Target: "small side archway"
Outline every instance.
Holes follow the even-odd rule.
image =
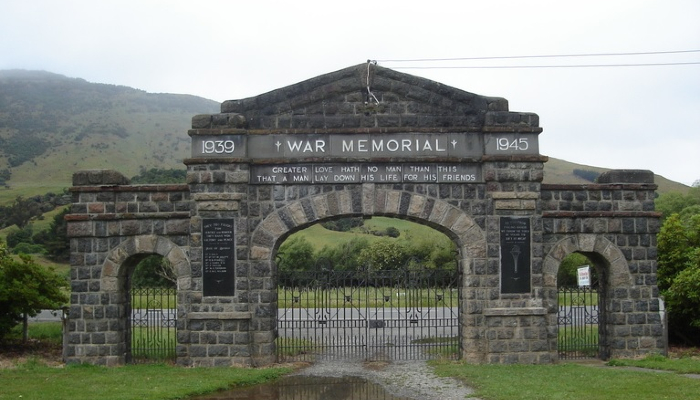
[[[184,249],[174,243],[166,237],[155,235],[141,235],[127,238],[118,246],[109,252],[102,266],[101,281],[101,287],[104,292],[113,293],[119,293],[125,285],[125,280],[133,268],[143,257],[154,254],[160,255],[170,263],[177,278],[177,291],[191,290],[191,270],[188,256]]]
[[[185,292],[191,289],[191,270],[188,258],[185,251],[167,238],[155,235],[142,235],[128,238],[108,253],[102,267],[101,284],[104,295],[109,296],[114,308],[112,312],[119,316],[127,316],[127,318],[118,318],[116,326],[113,327],[118,354],[121,364],[128,362],[131,358],[131,338],[132,312],[130,302],[130,276],[140,261],[151,255],[159,255],[170,264],[177,279],[177,289],[176,296],[180,296]],[[183,302],[177,301],[177,310],[167,312],[170,316],[167,324],[162,327],[166,329],[177,328],[174,315],[183,314],[180,306]],[[175,341],[175,332],[173,332],[171,340]],[[169,303],[175,303],[174,297]],[[150,316],[146,316],[143,320],[147,320]]]
[[[593,234],[575,234],[560,239],[552,248],[545,258],[543,271],[544,279],[545,304],[549,314],[550,326],[558,326],[558,320],[560,316],[559,298],[557,284],[557,275],[562,261],[571,254],[580,253],[586,256],[593,262],[599,281],[599,296],[597,300],[599,347],[598,357],[604,359],[610,358],[610,344],[613,340],[614,330],[612,324],[614,320],[613,313],[620,310],[615,304],[615,290],[622,289],[626,291],[633,283],[626,258],[619,248],[604,236]],[[554,343],[553,349],[559,344]]]

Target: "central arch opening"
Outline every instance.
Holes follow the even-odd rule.
[[[374,360],[458,358],[460,353],[460,273],[457,260],[457,247],[448,236],[428,226],[406,220],[383,217],[366,218],[346,216],[342,218],[323,221],[292,233],[278,247],[275,257],[277,269],[277,357],[279,361],[310,361],[333,358]]]

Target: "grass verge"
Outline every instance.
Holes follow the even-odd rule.
[[[84,399],[120,400],[177,399],[242,386],[264,383],[278,378],[292,370],[288,368],[269,368],[263,369],[241,368],[185,368],[161,364],[143,365],[133,365],[110,368],[88,365],[76,365],[59,368],[48,367],[34,360],[30,360],[13,368],[0,370],[0,379],[3,383],[0,393],[0,399],[38,399],[42,398],[79,400]]]
[[[528,399],[547,400],[584,399],[591,400],[624,399],[643,400],[672,399],[676,400],[695,399],[700,391],[700,380],[691,379],[679,375],[659,373],[651,371],[634,371],[622,369],[596,367],[570,363],[550,365],[471,365],[460,362],[434,361],[432,365],[439,376],[453,377],[462,380],[476,390],[475,396],[487,400],[519,400]]]
[[[62,326],[61,322],[56,322],[52,321],[50,322],[32,322],[28,324],[28,337],[31,339],[38,340],[49,345],[62,345]],[[22,337],[22,325],[20,324],[12,328],[6,339],[19,341]]]
[[[669,371],[684,374],[700,374],[700,357],[696,356],[686,356],[678,358],[670,358],[659,355],[650,355],[642,359],[615,359],[608,362],[608,365],[613,366],[628,366]]]

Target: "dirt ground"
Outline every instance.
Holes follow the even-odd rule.
[[[64,365],[62,359],[62,349],[60,345],[47,343],[35,339],[31,339],[24,343],[20,341],[4,343],[0,343],[0,369],[7,368],[12,368],[19,364],[23,364],[29,360],[33,360],[41,364],[56,367],[61,367]],[[700,348],[696,347],[672,347],[669,348],[669,357],[674,358],[687,357],[700,358]]]
[[[24,343],[20,341],[4,343],[0,343],[0,368],[14,368],[16,365],[25,363],[29,360],[34,360],[39,363],[51,366],[59,367],[63,366],[62,355],[62,349],[60,345],[44,343],[38,340],[31,339]]]

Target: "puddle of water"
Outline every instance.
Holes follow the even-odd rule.
[[[408,400],[408,398],[394,396],[387,392],[381,387],[362,378],[352,377],[335,378],[310,376],[289,376],[272,383],[246,388],[236,389],[204,396],[190,398],[190,400],[329,400]]]

